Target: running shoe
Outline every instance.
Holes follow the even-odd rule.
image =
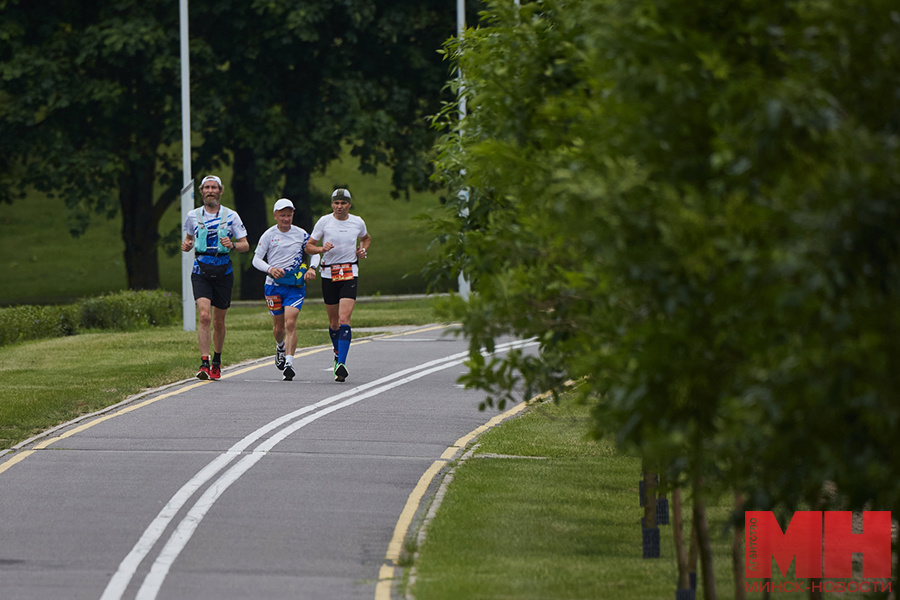
[[[199,380],[206,380],[210,379],[211,370],[210,372],[210,366],[206,364],[202,364],[196,376]]]
[[[333,364],[333,371],[336,370],[338,363],[338,354],[337,350],[334,351]]]
[[[291,381],[295,374],[295,372],[291,365],[285,365],[283,372],[284,377],[283,378],[284,381]]]
[[[334,371],[335,379],[336,382],[344,382],[349,373],[344,363],[338,363]]]
[[[278,370],[284,370],[286,362],[285,356],[285,352],[283,350],[279,350],[276,345],[275,365]]]
[[[215,380],[219,380],[221,377],[221,369],[220,365],[216,364],[212,364],[209,375],[210,379]]]

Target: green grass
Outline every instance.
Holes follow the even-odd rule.
[[[0,347],[0,450],[8,448],[53,426],[104,408],[142,391],[193,376],[199,361],[196,332],[184,332],[180,326],[154,328],[131,332],[101,332],[81,334],[69,337],[27,342]],[[230,308],[227,318],[227,334],[223,356],[224,366],[274,354],[270,317],[263,303]],[[435,321],[432,300],[407,300],[391,302],[360,302],[354,312],[354,328],[404,324],[427,324]],[[298,347],[306,347],[328,344],[327,319],[322,302],[313,300],[305,305],[298,322]],[[48,367],[52,368],[52,378],[47,375]],[[359,331],[355,336],[367,335]]]
[[[126,289],[127,281],[123,257],[124,243],[121,238],[121,216],[110,219],[95,214],[84,236],[73,238],[69,233],[63,199],[52,200],[41,194],[32,192],[25,200],[11,204],[0,204],[0,223],[6,235],[8,247],[14,249],[0,257],[0,305],[65,303],[81,298]],[[352,212],[365,219],[373,241],[360,283],[360,295],[424,293],[427,284],[418,274],[424,266],[431,235],[415,217],[436,210],[440,202],[435,194],[414,194],[410,202],[390,199],[389,172],[383,170],[376,175],[361,175],[349,157],[333,164],[327,172],[314,178],[312,184],[325,193],[336,183],[349,185],[354,197]],[[170,256],[161,248],[159,253],[161,288],[181,294],[181,252]],[[160,226],[160,234],[164,235],[177,229],[180,222],[180,204],[177,199],[164,216]],[[224,172],[226,188],[223,204],[233,207],[228,172]],[[258,240],[250,240],[252,254]],[[239,275],[234,290],[240,290]],[[249,253],[241,258],[249,261]]]
[[[459,465],[414,560],[415,579],[409,586],[415,600],[547,600],[615,598],[619,600],[656,600],[675,597],[677,571],[671,525],[661,525],[661,558],[643,560],[638,487],[641,470],[641,460],[620,454],[610,441],[589,439],[590,418],[588,408],[564,401],[537,405],[481,436],[475,456]],[[725,501],[708,506],[718,598],[722,600],[735,598],[731,570],[731,533],[726,526],[732,507]],[[690,529],[690,497],[685,502],[685,533]],[[860,595],[826,593],[825,598],[857,599]],[[807,595],[772,593],[771,597],[803,597]],[[749,600],[761,598],[761,593],[746,593]],[[703,598],[702,584],[696,598]]]

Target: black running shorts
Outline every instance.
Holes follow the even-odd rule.
[[[229,308],[231,303],[234,280],[234,270],[232,272],[217,280],[210,280],[197,273],[192,273],[191,278],[193,293],[195,301],[200,298],[209,298],[212,306],[219,309],[225,310]]]
[[[326,305],[334,305],[338,304],[342,298],[357,299],[357,285],[358,277],[338,282],[323,277],[321,278],[323,298]]]

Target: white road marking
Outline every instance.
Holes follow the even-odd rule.
[[[295,432],[321,417],[424,376],[462,363],[468,356],[468,352],[462,352],[406,369],[357,387],[284,415],[259,428],[238,442],[202,469],[175,494],[148,527],[122,562],[105,589],[100,600],[121,600],[137,569],[180,510],[199,489],[262,437],[276,429],[283,428],[261,443],[211,485],[197,501],[178,525],[157,557],[137,594],[137,600],[155,600],[158,593],[171,567],[208,511],[225,490],[245,473],[276,445]],[[497,345],[495,353],[538,344],[533,339]],[[297,421],[298,417],[318,409],[324,409]]]

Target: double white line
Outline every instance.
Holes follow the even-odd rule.
[[[139,566],[161,538],[177,515],[198,490],[218,475],[178,524],[159,553],[137,594],[137,600],[155,600],[167,574],[206,514],[224,492],[281,441],[312,422],[331,413],[425,376],[461,364],[468,356],[468,352],[462,352],[405,369],[292,412],[270,422],[242,439],[203,468],[174,495],[150,524],[130,552],[123,560],[103,592],[100,600],[120,600],[131,582]],[[536,345],[534,340],[526,340],[497,345],[495,353]],[[239,461],[219,475],[229,464],[240,457]],[[260,442],[246,454],[249,448]],[[270,434],[263,442],[259,440]]]

